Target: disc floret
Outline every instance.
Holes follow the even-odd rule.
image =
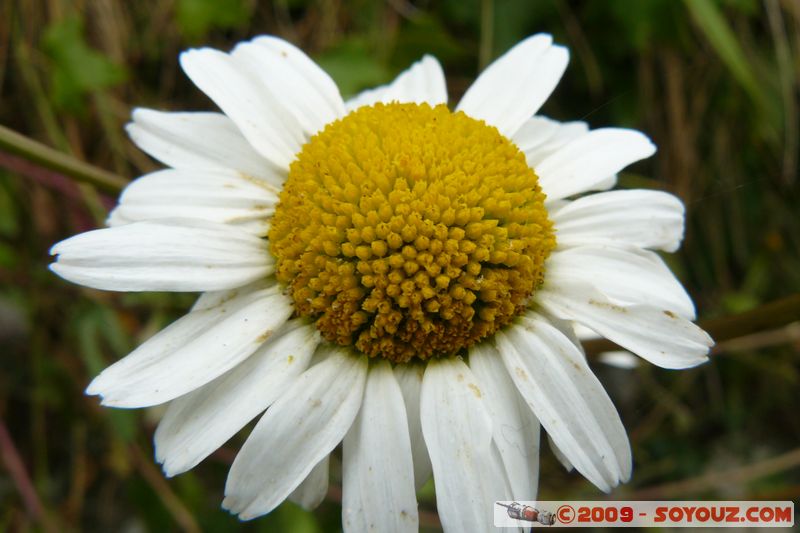
[[[501,328],[524,309],[528,299],[543,281],[544,263],[556,241],[536,175],[527,164],[523,153],[495,129],[460,112],[453,113],[444,105],[390,103],[362,107],[328,126],[305,145],[292,164],[269,231],[271,250],[277,260],[276,277],[288,286],[299,314],[316,318],[317,327],[328,341],[354,346],[363,353],[399,362],[454,354]]]

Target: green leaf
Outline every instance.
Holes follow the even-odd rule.
[[[89,375],[94,376],[99,374],[106,365],[103,355],[104,349],[103,340],[110,340],[112,344],[119,344],[115,337],[119,334],[120,328],[115,316],[112,311],[96,306],[81,314],[78,318],[77,328],[79,352],[87,368]],[[136,416],[132,411],[118,410],[109,410],[104,413],[113,429],[114,434],[126,442],[132,442],[136,434]]]
[[[684,2],[695,23],[705,35],[711,45],[715,50],[722,61],[745,91],[758,103],[764,105],[764,94],[761,89],[742,49],[731,28],[721,12],[717,4],[712,0],[685,0]]]
[[[278,507],[275,512],[276,518],[280,525],[278,530],[290,533],[318,533],[320,528],[313,514],[305,510],[293,503],[287,501]]]
[[[205,36],[213,29],[229,29],[241,27],[249,20],[251,13],[250,6],[241,0],[179,0],[176,14],[178,26],[183,36],[191,40],[199,39]]]
[[[91,92],[114,86],[125,80],[127,76],[123,67],[116,64],[102,53],[90,47],[85,40],[83,23],[79,18],[69,17],[52,24],[45,30],[42,40],[42,48],[51,60],[50,77],[52,99],[58,108],[80,113],[83,109],[85,96]]]
[[[17,266],[18,262],[18,253],[12,245],[0,241],[0,268],[11,270]]]
[[[637,51],[653,50],[674,43],[679,42],[685,25],[685,14],[680,5],[673,0],[652,0],[633,2],[626,0],[612,0],[601,6],[593,5],[597,10],[606,10],[621,27],[618,31],[623,30],[626,42],[632,44]]]
[[[556,27],[550,28],[541,22],[558,15],[555,4],[552,0],[531,2],[530,0],[503,0],[494,3],[494,22],[493,57],[497,57],[525,38],[535,33],[534,28],[544,28],[549,32],[555,31]]]
[[[354,95],[361,90],[388,82],[391,78],[389,70],[373,53],[366,40],[361,38],[353,38],[344,41],[337,46],[316,58],[317,63],[335,80],[342,94],[347,97]]]
[[[434,55],[440,62],[447,63],[464,57],[468,55],[462,44],[452,36],[441,22],[432,16],[419,14],[408,21],[398,36],[391,63],[402,70],[406,68],[426,54]]]

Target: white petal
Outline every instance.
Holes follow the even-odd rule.
[[[209,309],[216,307],[240,295],[244,295],[254,291],[260,290],[266,284],[274,284],[274,278],[267,281],[261,279],[246,285],[233,289],[229,290],[211,291],[202,293],[191,308],[190,311],[195,311]]]
[[[574,333],[576,338],[580,341],[597,339],[601,339],[603,337],[593,330],[577,322],[572,323]]]
[[[683,237],[684,229],[684,206],[678,198],[665,192],[645,190],[618,190],[584,196],[550,213],[558,233],[558,246],[563,247],[576,246],[584,244],[625,244],[648,248],[661,249],[670,252],[677,250]]]
[[[49,268],[63,278],[92,288],[121,291],[180,291],[187,292],[235,288],[267,276],[273,272],[273,260],[267,249],[267,242],[245,231],[226,225],[194,219],[162,219],[157,221],[144,221],[111,228],[89,231],[60,242],[52,247],[50,253],[59,257]]]
[[[384,360],[372,367],[368,375],[361,409],[343,442],[343,483],[342,522],[344,531],[361,532],[374,531],[417,532],[419,528],[409,432],[402,393],[388,362]]]
[[[394,367],[395,376],[402,390],[408,422],[414,468],[415,485],[417,489],[421,488],[430,478],[432,474],[432,468],[422,432],[420,417],[420,394],[424,371],[424,366],[415,364],[401,364]]]
[[[494,126],[505,136],[512,137],[523,124],[527,120],[534,115],[554,90],[565,70],[569,59],[569,54],[566,48],[552,44],[552,36],[543,34],[538,34],[523,40],[491,64],[477,79],[464,95],[457,108],[473,118],[481,119]]]
[[[677,369],[696,366],[708,360],[707,354],[714,341],[701,329],[687,320],[670,311],[646,305],[634,305],[626,306],[614,304],[591,284],[570,281],[547,285],[536,292],[536,300],[544,309],[560,318],[579,322],[626,349],[661,367]]]
[[[634,162],[648,157],[655,153],[656,148],[645,135],[637,131],[617,128],[601,128],[578,137],[562,147],[534,167],[539,178],[541,187],[549,200],[559,199],[607,185],[608,178]]]
[[[567,144],[578,138],[587,134],[589,130],[587,123],[580,121],[557,123],[556,129],[551,136],[539,144],[525,148],[519,147],[525,154],[528,165],[535,169],[548,157]],[[524,124],[520,131],[526,126]],[[519,135],[519,132],[514,136]]]
[[[470,370],[464,362],[456,358],[429,360],[423,380],[421,394],[421,424],[431,459],[436,487],[438,513],[445,531],[482,532],[493,530],[493,512],[494,502],[507,492],[494,468],[497,464],[492,447],[492,423],[483,394]]]
[[[574,468],[574,466],[553,441],[552,438],[548,434],[548,443],[551,450],[557,459],[568,472],[571,472]]]
[[[589,368],[583,355],[567,337],[544,318],[534,313],[528,313],[506,332],[497,335],[497,342],[507,369],[518,389],[554,441],[576,469],[602,490],[606,491],[629,478],[631,469],[631,454],[627,436],[614,406],[600,383]]]
[[[361,405],[368,363],[364,357],[357,358],[338,349],[333,354],[301,375],[293,384],[267,411],[258,423],[238,454],[230,470],[225,489],[224,507],[245,520],[268,513],[288,497],[309,474],[313,468],[337,446],[350,427]]]
[[[87,394],[103,396],[103,405],[126,408],[152,406],[174,399],[204,385],[237,365],[250,355],[280,327],[292,313],[292,301],[273,286],[250,293],[239,295],[213,308],[189,313],[149,339],[130,354],[105,370],[93,380],[87,389]]]
[[[112,212],[108,220],[109,227],[126,223],[163,218],[196,218],[214,222],[231,224],[263,236],[268,230],[270,217],[278,200],[277,190],[271,187],[267,188],[259,181],[245,178],[238,172],[227,170],[188,171],[168,169],[143,176],[126,187],[120,198],[120,203]]]
[[[309,138],[330,123],[344,115],[344,105],[337,87],[330,77],[299,49],[282,39],[264,36],[239,45],[232,51],[231,56],[257,78],[270,93],[280,96],[283,103],[296,118]]]
[[[598,354],[597,361],[613,367],[625,370],[630,370],[638,367],[642,360],[626,350],[615,350]]]
[[[503,363],[501,356],[493,346],[485,342],[470,348],[469,365],[479,383],[493,422],[493,438],[502,460],[514,499],[529,500],[536,500],[539,475],[539,446],[540,428],[538,420],[517,391]]]
[[[385,103],[395,102],[404,103],[427,103],[432,106],[447,103],[447,92],[444,74],[438,61],[430,55],[425,55],[422,59],[400,74],[390,84],[361,92],[346,103],[347,110],[351,111],[359,107],[370,105],[380,102]]]
[[[158,160],[174,168],[190,170],[231,169],[279,187],[287,175],[281,171],[254,150],[233,122],[223,114],[207,112],[164,112],[137,107],[132,114],[133,121],[126,126],[126,130],[137,146]]]
[[[506,501],[513,499],[510,481],[506,473],[503,460],[496,443],[493,439],[491,448],[492,450],[492,458],[490,470],[492,474],[491,486],[500,491],[501,498]],[[514,530],[518,533],[523,533],[519,530]]]
[[[190,79],[221,108],[224,113],[234,122],[253,147],[265,158],[282,168],[287,168],[304,142],[301,126],[279,99],[279,95],[274,95],[227,54],[216,50],[205,48],[189,50],[181,54],[180,59],[181,66]]]
[[[607,296],[624,304],[644,304],[659,307],[673,311],[683,317],[693,320],[695,316],[694,305],[683,287],[658,255],[652,252],[632,247],[622,248],[587,245],[556,251],[547,259],[547,284],[557,285],[565,278],[581,282],[591,283]]]
[[[329,483],[330,455],[328,455],[314,467],[305,479],[288,497],[289,500],[299,505],[309,511],[313,510],[323,502],[328,492]]]
[[[328,106],[336,111],[337,117],[344,114],[343,103],[338,87],[332,78],[301,50],[289,42],[274,36],[264,35],[255,38],[253,42],[279,54],[288,61],[291,61],[293,68],[302,75],[309,85],[313,86],[315,92],[327,102]]]
[[[587,337],[590,338],[602,338],[590,329],[584,327],[577,323],[560,319],[552,315],[548,315],[547,319],[565,335],[585,357],[586,354],[581,341],[585,338],[579,335],[579,330],[592,333],[596,337]]]
[[[527,119],[515,133],[511,139],[518,148],[524,152],[535,149],[545,143],[554,136],[562,123],[544,116],[537,115]]]
[[[129,219],[125,218],[122,214],[118,209],[114,208],[108,215],[106,222],[106,226],[111,227],[120,226],[132,223],[134,220]]]
[[[312,355],[319,342],[318,334],[313,326],[305,325],[298,319],[288,323],[254,353],[243,362],[211,382],[171,402],[155,433],[156,459],[163,464],[164,471],[169,477],[189,470],[222,445],[243,427],[275,401],[308,366]]]

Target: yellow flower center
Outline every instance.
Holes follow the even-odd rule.
[[[496,129],[461,112],[453,113],[444,105],[390,103],[359,108],[311,138],[294,160],[270,226],[269,238],[278,280],[289,286],[298,314],[316,318],[317,327],[328,341],[355,346],[360,352],[397,362],[453,355],[499,329],[525,309],[528,299],[543,280],[545,260],[555,245],[555,237],[543,203],[545,197],[522,152]]]

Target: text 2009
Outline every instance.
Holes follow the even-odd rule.
[[[623,506],[619,508],[611,507],[578,507],[576,515],[577,521],[586,523],[607,522],[615,522],[619,521],[625,523],[633,521],[634,512],[632,508]]]

